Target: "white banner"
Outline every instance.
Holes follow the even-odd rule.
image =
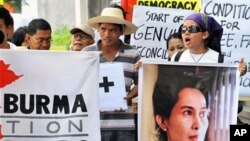
[[[121,63],[101,63],[100,66],[99,86],[100,102],[100,110],[103,111],[113,111],[120,108],[124,109],[124,110],[128,108],[127,105],[127,101],[124,99],[122,99],[126,96],[125,85],[125,81],[123,68],[123,64]]]
[[[243,57],[248,66],[248,71],[249,73],[250,59],[249,53],[250,43],[249,21],[250,17],[250,1],[242,0],[226,0],[228,1],[220,0],[204,0],[202,4],[202,8],[201,12],[207,15],[209,15],[213,17],[222,25],[223,29],[223,34],[221,42],[222,51],[225,56],[225,59],[232,63],[238,63],[239,59]],[[247,74],[240,78],[240,96],[250,96],[249,90],[250,86],[250,75],[248,72]]]
[[[78,140],[91,141],[100,141],[100,125],[98,97],[99,88],[98,84],[99,66],[99,54],[91,52],[63,52],[43,51],[21,50],[1,50],[0,53],[0,140],[31,141],[37,140],[38,141],[56,141],[61,140],[74,141]]]

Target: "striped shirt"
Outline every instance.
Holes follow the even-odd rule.
[[[125,139],[125,138],[129,140],[131,136],[125,136],[131,132],[128,131],[121,131],[119,130],[129,129],[134,130],[133,114],[127,114],[130,116],[126,116],[123,112],[118,112],[119,116],[119,118],[116,113],[110,112],[106,112],[108,113],[102,113],[100,114],[101,124],[101,132],[102,140],[114,140],[113,137],[114,135],[118,139],[114,139],[116,140]],[[120,40],[120,48],[115,57],[112,61],[109,61],[105,59],[101,54],[100,57],[100,63],[122,63],[123,65],[125,80],[125,84],[126,92],[129,93],[130,89],[133,84],[137,85],[138,75],[138,73],[134,66],[134,64],[138,61],[140,57],[138,51],[133,47],[131,45],[125,44]],[[101,51],[101,40],[99,40],[96,44],[83,48],[83,51]],[[125,123],[125,125],[126,126],[117,124],[115,121],[119,121],[118,123]],[[130,129],[128,126],[130,125],[127,123],[132,123]],[[118,130],[117,132],[113,132],[114,129]],[[133,134],[136,131],[132,131]],[[129,105],[130,101],[128,101]]]

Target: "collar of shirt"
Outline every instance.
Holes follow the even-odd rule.
[[[121,41],[123,40],[119,40],[120,42],[120,47],[119,51],[120,53],[124,53],[125,44]],[[101,45],[101,41],[100,39],[97,43],[98,50],[101,51],[101,46],[100,43]]]

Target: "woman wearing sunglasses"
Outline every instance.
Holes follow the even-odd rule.
[[[199,13],[196,13],[192,14],[186,18],[183,24],[180,28],[179,32],[181,32],[184,45],[186,49],[185,51],[178,53],[174,54],[170,61],[188,62],[195,63],[223,63],[223,56],[221,53],[221,48],[220,43],[223,31],[222,27],[213,17],[209,16]],[[239,71],[241,76],[247,73],[247,66],[244,62],[243,58],[241,58],[239,65]]]

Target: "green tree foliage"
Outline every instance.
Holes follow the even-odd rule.
[[[3,0],[4,2],[4,7],[10,11],[12,14],[12,12],[17,13],[21,13],[21,6],[22,0]]]
[[[69,49],[70,41],[71,43],[70,37],[71,39],[70,31],[69,27],[66,25],[62,25],[62,26],[53,31],[52,36],[53,40],[52,45],[52,50],[67,50]]]

